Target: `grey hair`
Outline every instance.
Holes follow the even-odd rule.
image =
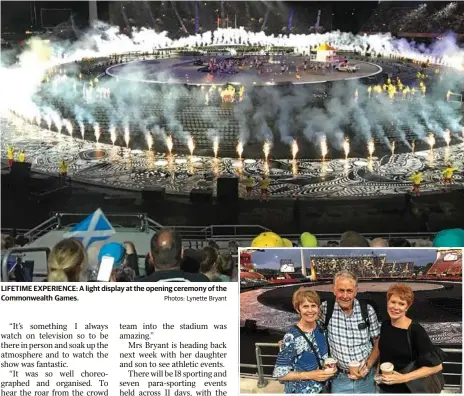
[[[350,271],[346,270],[341,270],[335,274],[333,283],[335,284],[338,279],[344,278],[352,280],[355,284],[357,287],[358,282],[358,278],[355,274]]]

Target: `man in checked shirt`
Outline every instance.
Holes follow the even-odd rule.
[[[363,318],[360,302],[356,298],[358,277],[349,271],[343,270],[335,274],[333,291],[335,296],[333,311],[327,326],[330,356],[338,361],[338,373],[332,380],[332,393],[356,394],[367,393],[377,393],[374,381],[375,364],[379,356],[378,339],[380,332],[380,325],[375,312],[371,306],[367,304],[368,324]],[[349,366],[350,362],[361,362],[358,375],[349,375]],[[326,324],[326,316],[328,304],[326,300],[321,306],[321,322]]]

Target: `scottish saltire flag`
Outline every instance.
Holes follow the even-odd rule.
[[[66,238],[74,237],[75,238],[80,239],[86,249],[94,242],[106,240],[115,234],[115,231],[111,224],[105,216],[100,208],[76,225],[68,232],[63,236]]]

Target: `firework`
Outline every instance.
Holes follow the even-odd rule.
[[[214,138],[213,145],[213,150],[215,158],[217,158],[218,151],[219,147],[219,139],[217,136]]]
[[[294,161],[299,150],[298,144],[296,139],[294,139],[291,146],[291,150],[293,159]]]
[[[100,128],[98,123],[95,123],[94,126],[94,132],[97,143],[98,143],[101,133]]]
[[[451,131],[448,129],[446,129],[444,133],[444,139],[448,147],[449,147],[451,139]]]
[[[126,145],[127,149],[129,147],[130,137],[130,131],[129,126],[126,126],[124,129],[124,138]]]
[[[430,147],[430,151],[431,149],[432,151],[435,144],[435,138],[433,133],[431,133],[433,132],[429,133],[427,140]]]
[[[195,145],[192,137],[190,136],[188,139],[187,145],[189,149],[191,156],[193,156],[194,148],[195,150]]]
[[[328,147],[326,137],[324,136],[321,140],[320,145],[322,160],[325,161],[325,157],[327,156],[328,152]]]
[[[271,145],[270,145],[269,141],[266,140],[263,145],[263,152],[265,157],[265,161],[267,161],[269,156],[270,152]]]
[[[237,145],[236,151],[237,151],[239,158],[240,159],[242,158],[243,150],[244,152],[243,144],[240,140]]]
[[[173,143],[173,141],[171,135],[169,135],[168,137],[167,135],[166,142],[166,146],[169,152],[169,155],[172,155]]]
[[[349,139],[350,138],[346,137],[344,142],[343,145],[345,155],[345,159],[348,160],[348,156],[350,151],[350,146]]]
[[[146,132],[146,139],[148,148],[151,152],[153,145],[154,142],[153,137],[150,132]]]
[[[116,129],[114,126],[111,126],[110,129],[110,137],[113,145],[114,145],[117,138]]]
[[[368,143],[368,152],[370,157],[372,158],[373,154],[375,150],[375,145],[373,137]]]

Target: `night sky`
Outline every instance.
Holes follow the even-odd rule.
[[[306,265],[309,261],[309,257],[314,255],[323,256],[327,255],[354,256],[370,254],[387,254],[387,262],[413,262],[418,266],[424,266],[429,263],[435,261],[437,252],[436,249],[374,249],[370,248],[364,249],[338,249],[304,249],[304,258]],[[291,259],[294,263],[296,267],[300,267],[301,259],[300,249],[267,249],[263,252],[256,252],[252,253],[252,261],[256,264],[258,269],[261,268],[280,269],[280,259]]]

